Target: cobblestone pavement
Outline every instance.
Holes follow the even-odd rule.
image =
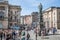
[[[39,36],[37,38],[37,40],[60,40],[60,35],[52,35],[48,36],[43,36],[45,37]],[[36,36],[34,35],[36,35],[33,30],[31,31],[29,31],[31,40],[36,40]]]
[[[60,35],[52,35],[48,36],[43,36],[45,37],[39,36],[37,38],[37,40],[60,40]],[[36,32],[35,34],[33,30],[27,32],[30,34],[30,40],[36,40]],[[0,40],[1,40],[1,39],[0,38]],[[4,40],[4,39],[3,38],[3,40]],[[17,39],[16,38],[16,40],[17,40]]]
[[[60,35],[49,35],[51,36],[39,37],[38,35],[38,40],[60,40]]]

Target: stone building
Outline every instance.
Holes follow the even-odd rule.
[[[54,28],[60,29],[60,7],[51,7],[43,11],[43,18],[46,29],[47,28],[56,27]]]
[[[26,25],[31,26],[32,22],[32,16],[30,15],[25,15],[24,18],[24,24],[28,24]]]
[[[7,28],[15,24],[20,24],[20,17],[21,7],[16,5],[10,5],[8,2],[8,0],[0,0],[0,28]]]
[[[38,12],[33,12],[31,13],[32,17],[32,26],[37,26],[39,21],[38,16]]]
[[[9,17],[8,15],[9,19],[9,23],[10,25],[8,26],[17,25],[15,24],[20,24],[20,13],[21,9],[20,6],[12,5],[10,5],[9,8]]]
[[[32,22],[32,16],[30,15],[25,15],[24,18],[24,24],[31,24]]]
[[[24,22],[24,16],[21,16],[20,18],[20,22],[23,26]]]

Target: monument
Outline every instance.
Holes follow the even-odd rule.
[[[39,18],[39,25],[40,27],[39,36],[41,36],[41,31],[42,31],[44,27],[43,22],[43,18],[42,7],[43,9],[41,2],[38,7],[39,9],[39,16],[38,14]]]

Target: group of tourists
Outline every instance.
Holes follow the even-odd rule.
[[[9,30],[8,28],[8,30],[4,30],[0,29],[0,40],[25,40],[25,38],[23,39],[21,38],[22,34],[21,36],[21,32],[20,30],[17,34],[17,31],[13,30]],[[27,40],[29,40],[30,36],[29,32],[26,36]]]
[[[9,30],[2,30],[1,28],[0,33],[0,40],[4,40],[2,39],[7,40],[16,40],[17,36],[21,37],[20,36],[21,32],[17,33],[15,32],[17,31],[11,30],[7,29]]]
[[[57,29],[54,27],[50,28],[47,29],[45,27],[41,32],[42,35],[45,36],[52,34],[54,35],[55,33],[56,35]]]

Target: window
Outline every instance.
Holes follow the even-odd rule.
[[[17,13],[15,10],[15,15]]]
[[[17,17],[15,15],[15,21]]]
[[[59,14],[60,16],[60,11]]]
[[[55,22],[54,25],[55,27]]]
[[[15,21],[17,21],[17,16],[15,16]]]
[[[19,11],[15,11],[15,16],[18,12]]]
[[[10,11],[11,14],[14,14],[12,13],[14,12]]]
[[[10,19],[12,20],[12,15]]]
[[[17,24],[18,23],[13,24],[16,26]]]
[[[4,18],[4,12],[0,12],[0,19]]]
[[[0,6],[0,10],[5,10],[5,7],[4,6]]]
[[[3,25],[0,21],[0,28],[3,28]]]
[[[55,16],[55,13],[54,14]]]
[[[12,26],[12,23],[10,23],[10,26]]]

